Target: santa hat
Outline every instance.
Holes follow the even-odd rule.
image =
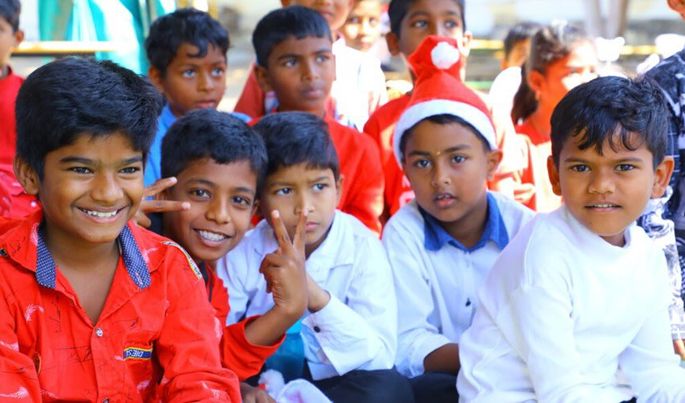
[[[458,43],[455,39],[436,36],[427,36],[408,59],[411,68],[415,76],[415,86],[408,106],[401,116],[395,128],[393,146],[397,161],[401,165],[402,155],[400,149],[400,142],[406,131],[425,118],[436,115],[447,114],[457,116],[471,125],[485,138],[491,149],[497,149],[495,132],[488,108],[478,95],[461,81],[460,74],[460,69],[464,62]]]

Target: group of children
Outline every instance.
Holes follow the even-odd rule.
[[[664,255],[634,223],[651,199],[664,195],[673,167],[666,141],[667,112],[659,89],[643,79],[593,78],[593,59],[585,38],[566,26],[547,27],[535,34],[519,92],[533,91],[535,104],[518,117],[537,132],[525,139],[463,80],[471,35],[465,29],[463,0],[391,0],[388,10],[392,29],[387,36],[390,52],[404,55],[411,68],[414,91],[380,106],[384,96],[371,85],[379,66],[340,40],[339,30],[353,6],[369,0],[283,1],[283,8],[268,13],[256,26],[252,38],[257,58],[236,114],[215,111],[224,91],[229,34],[204,12],[184,8],[154,21],[145,45],[150,63],[149,82],[111,63],[66,57],[39,68],[21,85],[16,101],[16,156],[12,154],[13,173],[34,206],[28,217],[0,221],[0,333],[0,398],[24,401],[273,401],[255,382],[264,368],[277,368],[290,378],[304,378],[335,402],[394,402],[651,401],[685,402],[685,374],[671,348],[668,312],[669,294]],[[521,202],[540,201],[521,172],[548,172],[551,193],[565,202],[550,214],[535,214]],[[17,0],[0,0],[0,33],[20,42]],[[523,149],[535,155],[518,164],[513,157]]]

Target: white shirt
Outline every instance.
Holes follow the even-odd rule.
[[[664,253],[654,245],[641,228],[633,225],[626,229],[626,246],[613,246],[579,223],[564,206],[552,213],[539,215],[514,238],[496,262],[479,293],[480,306],[469,329],[462,336],[460,347],[461,370],[457,382],[461,402],[619,402],[638,396],[640,402],[685,402],[685,370],[680,368],[671,344],[668,313],[668,289]],[[623,381],[619,367],[627,380],[627,384]]]
[[[398,350],[396,364],[399,371],[406,376],[413,377],[424,373],[423,359],[430,353],[449,343],[458,343],[463,332],[470,324],[477,305],[476,293],[502,249],[524,224],[530,220],[534,213],[518,203],[497,193],[488,192],[488,220],[482,241],[469,251],[452,239],[450,243],[436,240],[431,227],[426,228],[426,222],[415,201],[401,208],[388,222],[383,233],[383,239],[393,272],[398,302],[398,311],[401,317],[398,323]],[[452,238],[443,230],[444,237]],[[429,245],[438,242],[442,245]]]
[[[316,283],[330,293],[331,299],[324,308],[315,313],[306,313],[302,323],[302,334],[305,350],[305,354],[313,379],[317,380],[345,374],[350,371],[359,369],[366,370],[388,369],[393,366],[396,348],[397,316],[395,294],[389,265],[382,245],[375,235],[353,216],[336,211],[332,226],[325,240],[306,260],[306,270]],[[263,314],[274,306],[272,296],[266,292],[266,283],[258,268],[265,255],[277,249],[277,242],[270,226],[263,219],[254,229],[247,233],[238,246],[217,263],[217,273],[228,289],[230,306],[227,324],[235,323],[245,316]]]

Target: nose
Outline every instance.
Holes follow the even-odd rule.
[[[226,224],[231,221],[230,212],[228,204],[228,201],[221,197],[215,197],[209,204],[205,215],[208,220],[215,222],[218,224]]]
[[[435,187],[439,187],[445,185],[450,184],[451,180],[449,175],[449,171],[445,164],[437,161],[434,162],[434,167],[432,171],[432,185]]]
[[[201,91],[205,91],[207,92],[213,90],[215,86],[215,83],[212,77],[210,72],[203,72],[199,74],[198,75],[198,89]]]
[[[319,70],[316,64],[316,60],[309,60],[302,63],[301,72],[303,79],[307,81],[313,81],[319,77]]]
[[[123,196],[123,190],[113,174],[105,172],[101,172],[96,174],[92,184],[91,198],[102,205],[112,205]]]
[[[600,171],[596,171],[591,174],[591,177],[588,189],[589,193],[594,194],[609,194],[613,193],[615,189],[615,185],[611,175],[605,172]]]
[[[360,28],[360,32],[361,36],[368,36],[372,33],[374,28],[373,27],[370,18],[364,18],[362,21]]]
[[[311,195],[307,194],[307,192],[300,192],[297,197],[294,214],[298,217],[302,212],[306,212],[308,214],[314,211],[314,207],[313,200]]]

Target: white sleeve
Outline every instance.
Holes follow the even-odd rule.
[[[424,373],[424,360],[427,355],[450,342],[429,319],[435,308],[429,283],[425,275],[425,263],[421,258],[421,250],[424,246],[409,239],[409,235],[403,236],[402,229],[389,224],[384,230],[383,239],[392,270],[398,303],[398,312],[401,312],[402,319],[398,321],[398,346],[396,363],[399,371],[404,375],[414,377]]]
[[[354,369],[388,369],[393,366],[396,348],[397,313],[395,295],[389,265],[380,241],[369,237],[367,242],[361,243],[355,253],[355,275],[351,279],[345,301],[340,300],[332,295],[328,304],[321,310],[310,315],[301,322],[308,331],[303,333],[304,338],[312,334],[321,350],[315,353],[329,362],[340,376]]]
[[[249,276],[251,271],[259,273],[257,269],[250,266],[250,262],[247,245],[245,244],[246,238],[236,248],[217,261],[216,268],[217,276],[223,281],[224,285],[227,289],[229,298],[229,312],[227,317],[226,326],[235,323],[242,319],[246,312],[251,295],[248,285],[251,282]]]

